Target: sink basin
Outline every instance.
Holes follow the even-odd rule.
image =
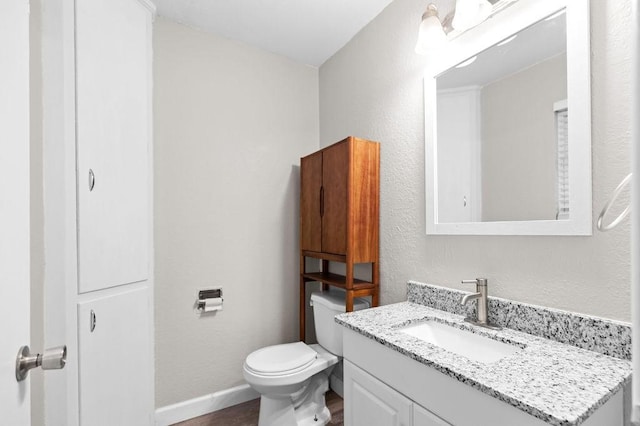
[[[449,351],[465,357],[471,360],[484,363],[492,363],[521,351],[520,347],[495,340],[490,338],[441,323],[437,321],[429,320],[401,328],[399,331]]]

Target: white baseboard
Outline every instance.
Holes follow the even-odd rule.
[[[207,414],[260,397],[260,395],[247,384],[235,387],[171,405],[159,408],[155,411],[155,424],[158,426],[166,426],[189,419]]]

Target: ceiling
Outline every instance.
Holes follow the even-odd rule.
[[[158,14],[172,20],[254,46],[289,58],[295,61],[318,67],[344,46],[355,35],[394,0],[154,0]]]

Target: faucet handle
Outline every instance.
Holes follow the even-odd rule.
[[[475,284],[478,286],[487,286],[488,279],[484,278],[475,278],[477,279],[469,280],[462,280],[461,283],[466,284]]]

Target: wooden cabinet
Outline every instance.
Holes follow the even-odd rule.
[[[379,287],[379,143],[353,137],[348,138],[301,159],[300,232],[300,339],[305,340],[305,323],[306,283],[313,281],[346,289],[346,311],[353,311],[353,297],[372,296],[372,306],[378,306]],[[370,264],[370,278],[363,280],[353,278],[355,264]],[[307,271],[306,257],[320,259],[322,266],[319,271]],[[340,275],[329,271],[330,262],[339,262],[344,264],[345,273]]]

